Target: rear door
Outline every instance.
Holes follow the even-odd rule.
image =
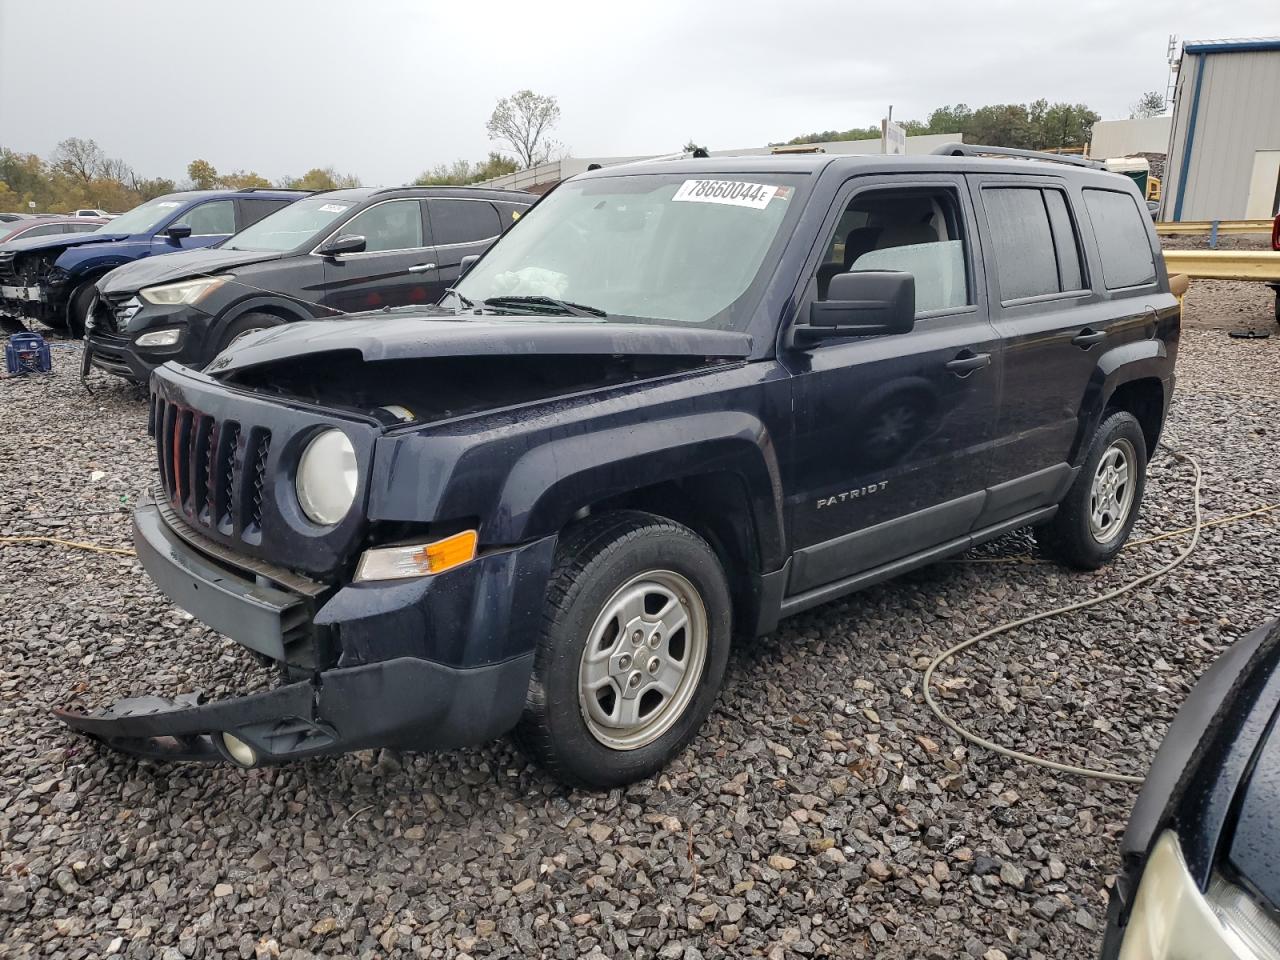
[[[794,372],[794,445],[786,483],[793,555],[789,594],[800,593],[967,536],[984,503],[1000,396],[1000,351],[996,333],[988,319],[985,288],[968,193],[959,174],[857,179],[849,185],[828,216],[827,241],[801,299],[800,309],[823,297],[831,274],[852,270],[905,270],[916,276],[916,322],[911,333],[824,341],[798,350],[787,359]]]
[[[463,198],[431,198],[427,202],[431,230],[436,246],[440,275],[440,296],[460,278],[462,258],[480,254],[499,236],[511,221],[511,213],[508,213],[508,224],[503,223],[497,208],[490,200]]]
[[[357,235],[365,237],[366,245],[364,252],[324,258],[325,304],[341,311],[352,312],[432,302],[438,298],[432,294],[439,287],[439,272],[434,249],[427,236],[422,202],[415,198],[397,198],[381,201],[369,206],[332,232],[330,237]]]
[[[1081,194],[1074,184],[1062,178],[1034,176],[974,176],[969,177],[981,220],[988,262],[987,281],[993,322],[1004,343],[1004,394],[992,471],[992,491],[978,525],[982,527],[1058,501],[1072,478],[1072,464],[1087,412],[1089,387],[1102,352],[1132,336],[1124,320],[1127,310],[1110,301],[1095,272]]]

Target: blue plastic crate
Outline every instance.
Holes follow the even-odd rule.
[[[36,333],[26,332],[11,335],[5,349],[6,368],[10,375],[25,375],[33,373],[49,373],[51,369],[51,352],[43,337]]]

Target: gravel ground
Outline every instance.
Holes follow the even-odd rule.
[[[168,605],[131,558],[32,544],[0,545],[0,955],[66,957],[550,956],[767,957],[1083,957],[1095,955],[1133,788],[1060,776],[962,746],[924,708],[920,672],[934,652],[984,627],[1114,585],[1173,556],[1183,538],[1136,546],[1096,577],[1037,562],[1029,536],[1017,533],[957,562],[939,565],[797,618],[733,655],[722,698],[701,736],[661,778],[607,794],[569,791],[550,781],[505,744],[435,755],[366,753],[263,770],[137,763],[64,731],[46,709],[74,697],[95,705],[128,695],[201,689],[216,696],[266,682],[239,651]],[[1206,529],[1200,549],[1182,569],[1124,601],[1005,636],[950,665],[942,680],[949,709],[991,738],[1060,759],[1140,773],[1189,686],[1223,647],[1276,611],[1270,580],[1280,556],[1273,513]],[[76,383],[77,345],[58,344],[53,378],[0,381],[0,535],[48,535],[126,547],[130,505],[153,469],[140,394],[99,376],[92,398]],[[1197,457],[1204,471],[1204,511],[1210,520],[1279,501],[1280,339],[1239,341],[1209,327],[1248,311],[1257,292],[1240,283],[1193,291],[1169,440]],[[1181,527],[1191,520],[1190,468],[1165,455],[1153,465],[1137,539]]]

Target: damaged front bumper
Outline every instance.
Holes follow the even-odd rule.
[[[154,696],[126,699],[99,711],[54,710],[64,723],[118,750],[152,759],[226,761],[252,766],[382,746],[416,749],[450,748],[484,743],[512,729],[523,710],[533,663],[532,641],[527,629],[539,607],[532,592],[516,585],[528,582],[527,572],[550,565],[550,542],[498,552],[441,575],[381,585],[353,585],[333,590],[284,570],[233,553],[187,527],[169,504],[157,497],[134,513],[134,545],[141,563],[164,593],[200,620],[244,646],[306,678],[262,692],[205,704],[193,693],[172,700]]]
[[[209,761],[227,759],[247,767],[380,746],[428,749],[481,743],[508,729],[515,719],[494,733],[494,721],[510,711],[511,690],[519,690],[522,704],[531,666],[531,657],[463,671],[408,656],[358,667],[320,671],[313,678],[247,696],[200,705],[195,694],[172,700],[153,696],[127,699],[91,714],[60,708],[53,713],[70,726],[124,752],[154,759]]]

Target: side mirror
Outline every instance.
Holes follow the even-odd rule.
[[[460,262],[460,276],[465,275],[475,263],[479,259],[479,255],[474,254],[463,257]]]
[[[793,326],[795,340],[810,341],[843,337],[909,333],[914,327],[915,305],[914,275],[901,271],[856,271],[834,275],[830,281],[827,300],[812,302],[810,310],[809,324]]]
[[[192,229],[189,225],[183,224],[176,224],[168,227],[166,233],[170,240],[177,242],[192,235]]]
[[[320,247],[317,252],[322,256],[331,257],[364,252],[367,245],[366,236],[345,234],[337,236]]]

